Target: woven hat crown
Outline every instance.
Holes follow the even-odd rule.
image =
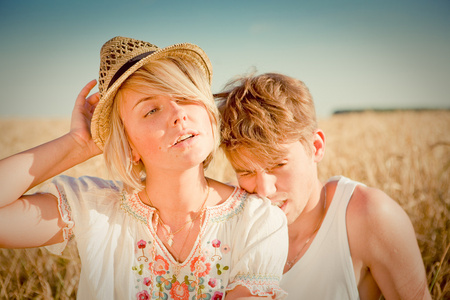
[[[106,42],[102,47],[100,53],[99,87],[100,98],[105,94],[105,93],[110,84],[113,77],[121,67],[131,59],[149,51],[158,51],[160,48],[150,43],[130,38],[120,37],[115,37]]]

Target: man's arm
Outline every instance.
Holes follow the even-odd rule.
[[[413,226],[406,212],[392,199],[383,192],[377,189],[359,186],[355,190],[347,211],[347,224],[350,248],[352,253],[352,259],[360,259],[363,265],[369,269],[370,273],[386,299],[431,299],[427,285],[426,275],[420,251],[417,242]]]

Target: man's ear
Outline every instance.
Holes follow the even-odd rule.
[[[319,162],[323,159],[325,152],[325,145],[326,145],[325,141],[325,137],[324,133],[321,129],[317,129],[314,134],[313,139],[313,152],[314,162],[318,163]]]

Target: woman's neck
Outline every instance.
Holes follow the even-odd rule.
[[[204,201],[208,191],[208,183],[205,177],[203,168],[200,166],[189,170],[177,171],[168,171],[148,174],[146,181],[146,188],[141,193],[141,199],[151,205],[158,209],[160,216],[164,219],[186,218],[190,213],[196,213]]]

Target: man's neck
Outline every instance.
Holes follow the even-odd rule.
[[[321,223],[326,213],[326,208],[328,200],[325,199],[326,193],[326,188],[319,180],[317,184],[313,190],[302,212],[295,221],[288,226],[289,236],[289,240],[294,243],[299,242],[305,241],[312,233],[316,228],[317,224]]]

